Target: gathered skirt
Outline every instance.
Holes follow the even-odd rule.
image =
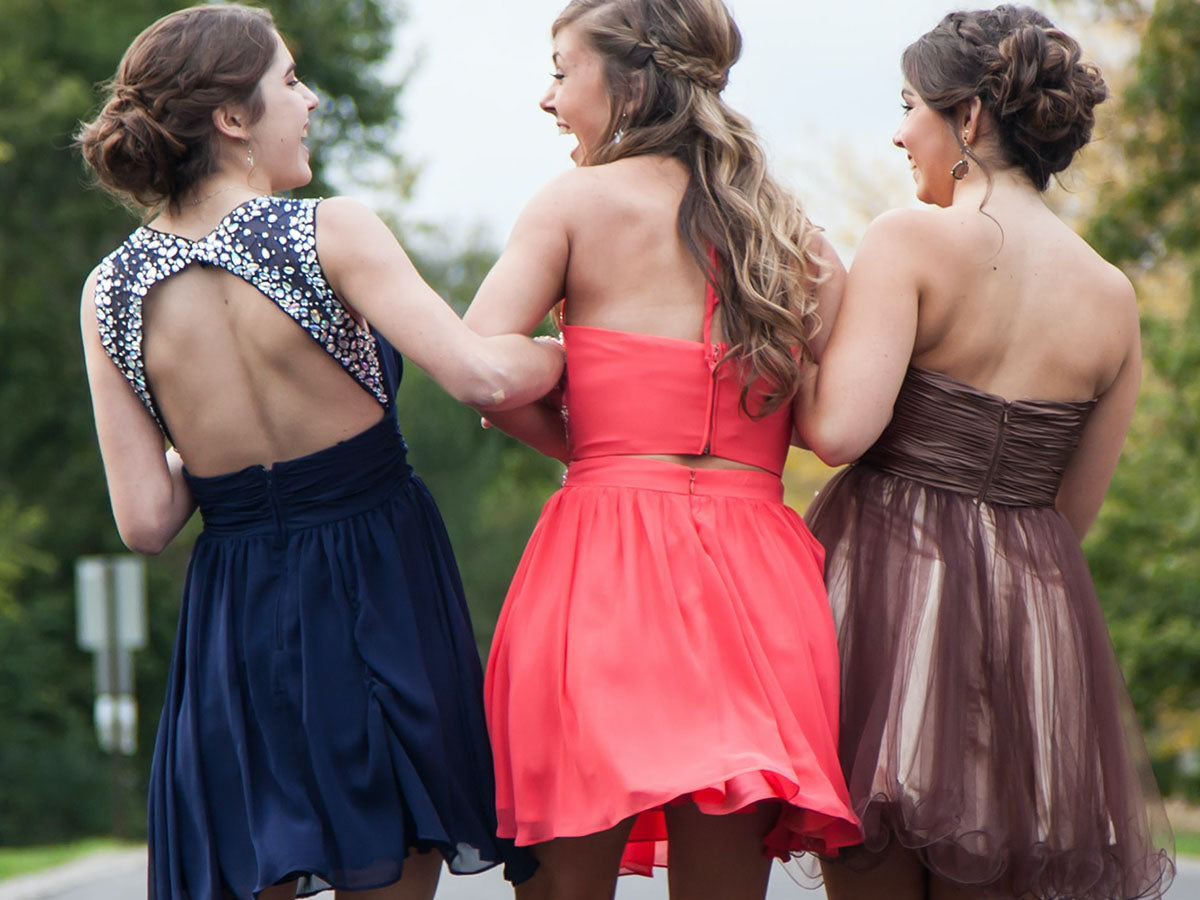
[[[500,833],[522,845],[599,832],[637,815],[623,859],[623,871],[649,874],[654,864],[666,864],[663,805],[691,800],[706,814],[732,813],[765,801],[782,801],[782,813],[764,848],[778,857],[799,849],[829,853],[861,839],[836,758],[838,709],[836,640],[822,582],[821,550],[797,514],[782,503],[780,479],[765,472],[698,469],[652,460],[612,457],[572,462],[562,489],[549,498],[520,563],[495,632],[485,690],[495,762]]]
[[[388,416],[356,437],[306,457],[216,477],[187,479],[205,520],[187,575],[173,660],[153,761],[149,795],[150,898],[247,898],[281,880],[299,879],[301,896],[331,887],[353,891],[380,887],[398,880],[409,848],[440,851],[452,871],[468,874],[508,860],[515,881],[532,873],[528,855],[495,838],[492,770],[482,706],[482,674],[455,563],[440,517],[424,485],[412,475],[394,417]]]
[[[1067,521],[1054,508],[992,504],[860,464],[841,471],[819,494],[805,519],[827,549],[826,581],[837,626],[842,667],[841,761],[865,837],[863,850],[842,855],[844,864],[871,865],[894,839],[917,853],[936,876],[965,885],[994,884],[1018,897],[1124,900],[1161,895],[1173,873],[1171,833],[1081,548]]]

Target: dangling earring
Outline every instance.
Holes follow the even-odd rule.
[[[611,140],[614,145],[620,144],[625,134],[624,124],[627,122],[627,113],[622,114],[617,130],[614,133]]]
[[[955,181],[961,181],[969,174],[970,168],[968,157],[969,152],[967,144],[967,133],[964,133],[962,143],[962,157],[959,161],[955,163],[950,172]]]
[[[247,161],[250,169],[254,169],[254,160],[252,148],[249,141],[247,139],[246,143],[247,149]]]

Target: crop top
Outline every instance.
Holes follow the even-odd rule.
[[[564,396],[568,417],[568,442],[571,460],[616,455],[713,455],[782,474],[792,432],[791,403],[785,403],[765,417],[753,419],[740,406],[742,382],[736,359],[718,365],[727,346],[712,341],[712,318],[719,298],[710,283],[707,289],[702,342],[578,325],[563,326],[568,371]],[[758,382],[749,389],[748,404],[751,410],[758,408],[766,391]]]

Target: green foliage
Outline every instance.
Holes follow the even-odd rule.
[[[544,500],[561,484],[562,464],[532,452],[500,432],[482,430],[478,413],[452,400],[420,370],[408,366],[398,401],[400,422],[410,448],[410,460],[438,502],[456,551],[480,649],[486,649],[507,587]],[[422,275],[462,312],[495,259],[495,253],[477,242],[454,254],[412,253]]]
[[[1100,518],[1088,542],[1089,559],[1108,613],[1113,637],[1143,724],[1152,724],[1165,709],[1200,709],[1200,5],[1192,0],[1158,0],[1146,24],[1132,82],[1122,100],[1122,119],[1137,123],[1124,144],[1129,183],[1110,186],[1086,235],[1099,251],[1145,284],[1153,269],[1178,269],[1186,286],[1184,295],[1143,313],[1143,341],[1149,372],[1129,441]]]
[[[122,551],[111,517],[93,430],[79,340],[79,292],[88,272],[137,222],[113,200],[91,189],[71,140],[78,123],[96,109],[96,86],[112,76],[122,53],[139,31],[166,12],[191,4],[171,0],[0,0],[0,83],[6,100],[0,107],[0,309],[0,473],[0,669],[0,717],[6,732],[0,744],[0,845],[45,842],[105,831],[113,817],[109,767],[92,736],[92,660],[75,646],[73,562],[80,554]],[[367,171],[402,190],[411,178],[403,163],[384,151],[383,140],[397,128],[401,79],[389,79],[382,64],[402,10],[394,0],[273,0],[271,7],[305,77],[324,99],[313,130],[315,180],[305,193],[329,193],[330,171]],[[132,768],[135,788],[116,801],[131,834],[141,831],[144,783],[178,611],[178,596],[190,541],[184,535],[150,565],[150,645],[137,658],[141,718],[139,755]]]

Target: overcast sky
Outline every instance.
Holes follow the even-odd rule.
[[[724,99],[755,123],[778,178],[797,191],[815,222],[827,225],[836,245],[846,253],[868,218],[892,206],[911,202],[912,184],[904,154],[889,144],[900,117],[899,57],[904,47],[959,4],[936,0],[856,0],[847,3],[794,0],[728,0],[743,35],[743,56],[733,69]],[[566,0],[407,0],[409,19],[400,30],[396,56],[400,66],[418,59],[416,72],[402,99],[405,121],[399,143],[404,155],[422,168],[407,219],[437,223],[460,235],[477,228],[499,246],[526,201],[546,179],[571,165],[568,155],[575,138],[557,135],[552,119],[537,108],[551,73],[549,26]]]

